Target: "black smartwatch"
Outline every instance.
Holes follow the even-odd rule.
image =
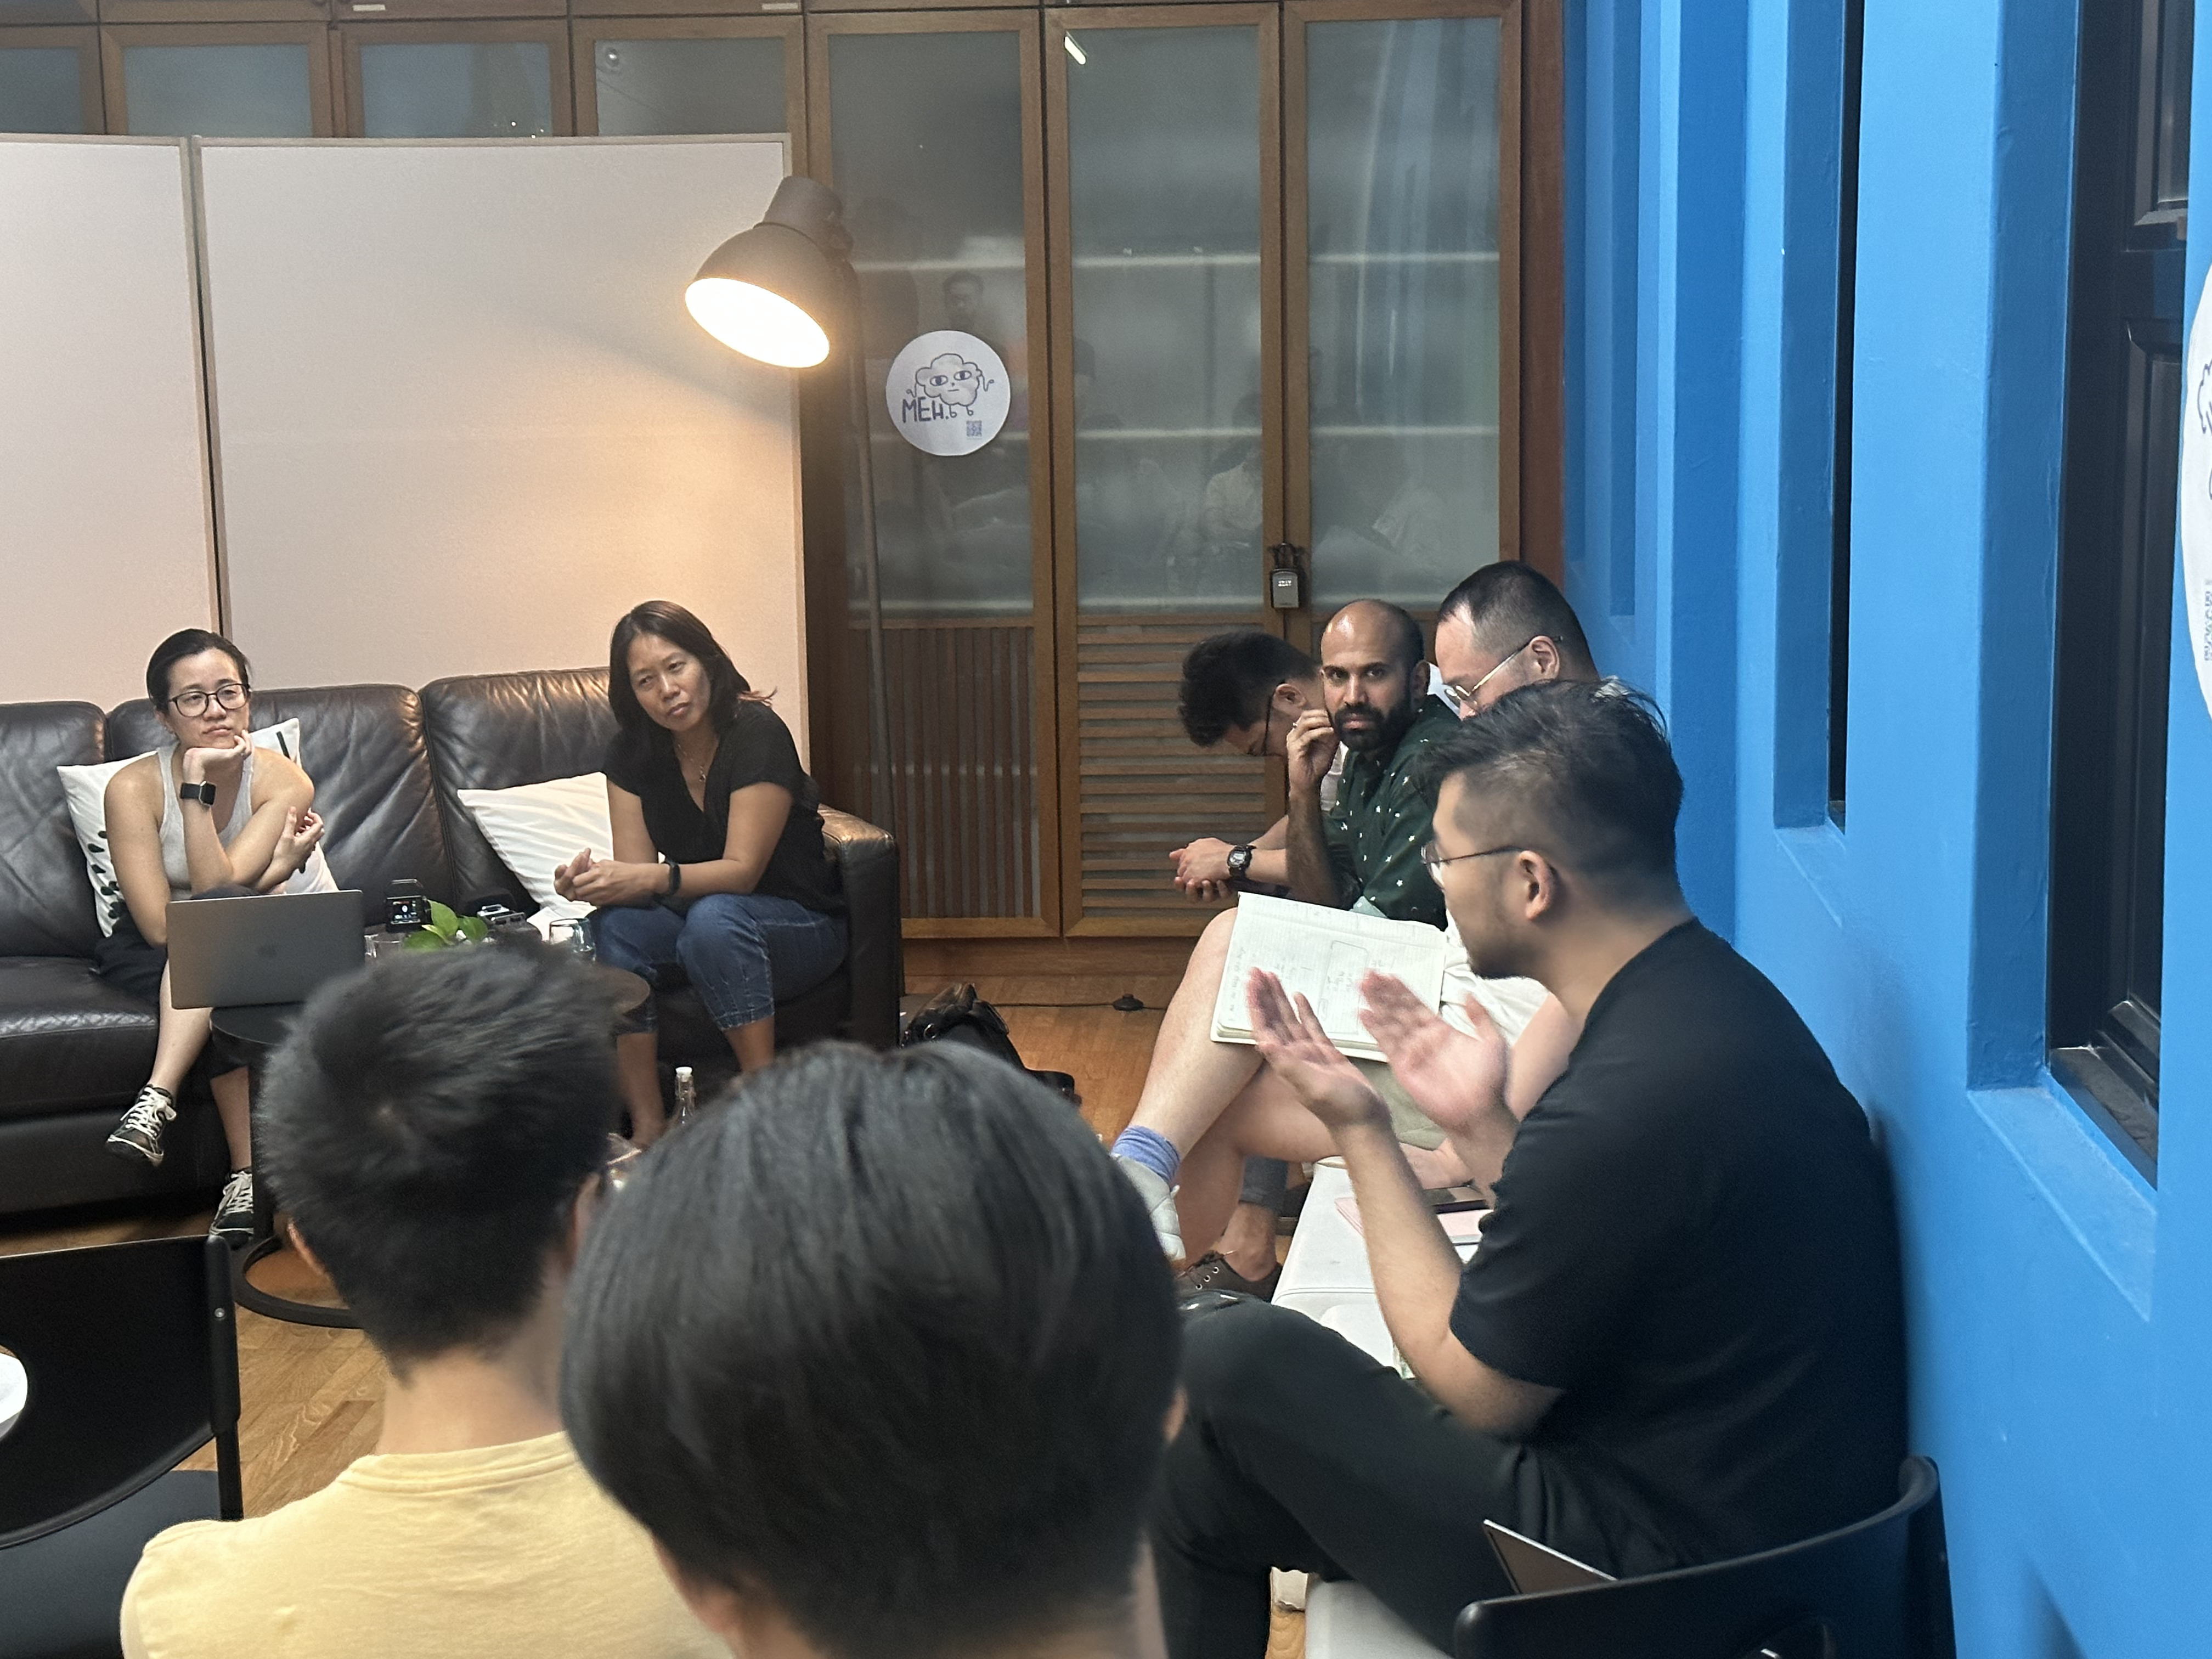
[[[1247,878],[1254,855],[1254,848],[1249,843],[1232,848],[1225,857],[1226,866],[1231,878],[1241,879]]]
[[[179,801],[198,801],[211,808],[216,801],[216,788],[212,783],[186,783],[179,784],[177,792]]]

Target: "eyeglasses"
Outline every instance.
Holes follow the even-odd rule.
[[[1537,639],[1547,636],[1540,635],[1532,636],[1503,659],[1476,681],[1473,687],[1462,688],[1447,684],[1445,689],[1455,707],[1463,711],[1472,711],[1476,699],[1484,685],[1532,646]]]
[[[1249,758],[1266,758],[1268,752],[1268,742],[1271,736],[1273,699],[1272,693],[1266,702],[1261,735],[1255,744],[1243,751]]]
[[[249,694],[247,686],[236,682],[225,682],[217,685],[212,692],[195,690],[186,691],[167,700],[167,704],[181,717],[191,719],[204,716],[211,703],[227,711],[234,711],[246,704]]]
[[[1446,856],[1442,854],[1437,842],[1432,839],[1424,845],[1419,854],[1421,861],[1433,879],[1437,878],[1440,871],[1449,865],[1470,860],[1531,850],[1522,845],[1501,846],[1462,854]]]

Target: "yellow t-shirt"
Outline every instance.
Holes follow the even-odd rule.
[[[563,1654],[607,1659],[727,1659],[726,1650],[689,1613],[658,1565],[647,1534],[591,1482],[563,1433],[505,1445],[447,1453],[368,1455],[354,1462],[325,1489],[264,1516],[235,1522],[192,1522],[167,1529],[149,1543],[125,1595],[120,1627],[125,1659],[546,1659]]]

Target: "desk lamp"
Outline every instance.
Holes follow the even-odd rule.
[[[796,369],[821,365],[841,344],[847,368],[850,422],[857,444],[859,498],[868,631],[871,820],[891,828],[887,697],[870,425],[866,396],[860,286],[850,257],[853,239],[842,222],[841,200],[833,191],[810,178],[796,175],[784,178],[759,222],[728,240],[709,255],[685,291],[685,306],[704,330],[731,349],[771,365]]]

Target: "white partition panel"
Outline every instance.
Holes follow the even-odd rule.
[[[143,666],[154,645],[177,628],[212,625],[215,611],[189,206],[183,146],[172,141],[0,138],[0,701],[87,700],[109,706],[143,692]]]
[[[220,525],[231,621],[263,684],[422,683],[447,674],[602,662],[614,618],[642,599],[672,598],[699,612],[805,743],[794,388],[788,373],[750,362],[714,343],[687,315],[682,290],[708,252],[759,217],[786,168],[781,139],[624,142],[206,143],[198,151]]]

